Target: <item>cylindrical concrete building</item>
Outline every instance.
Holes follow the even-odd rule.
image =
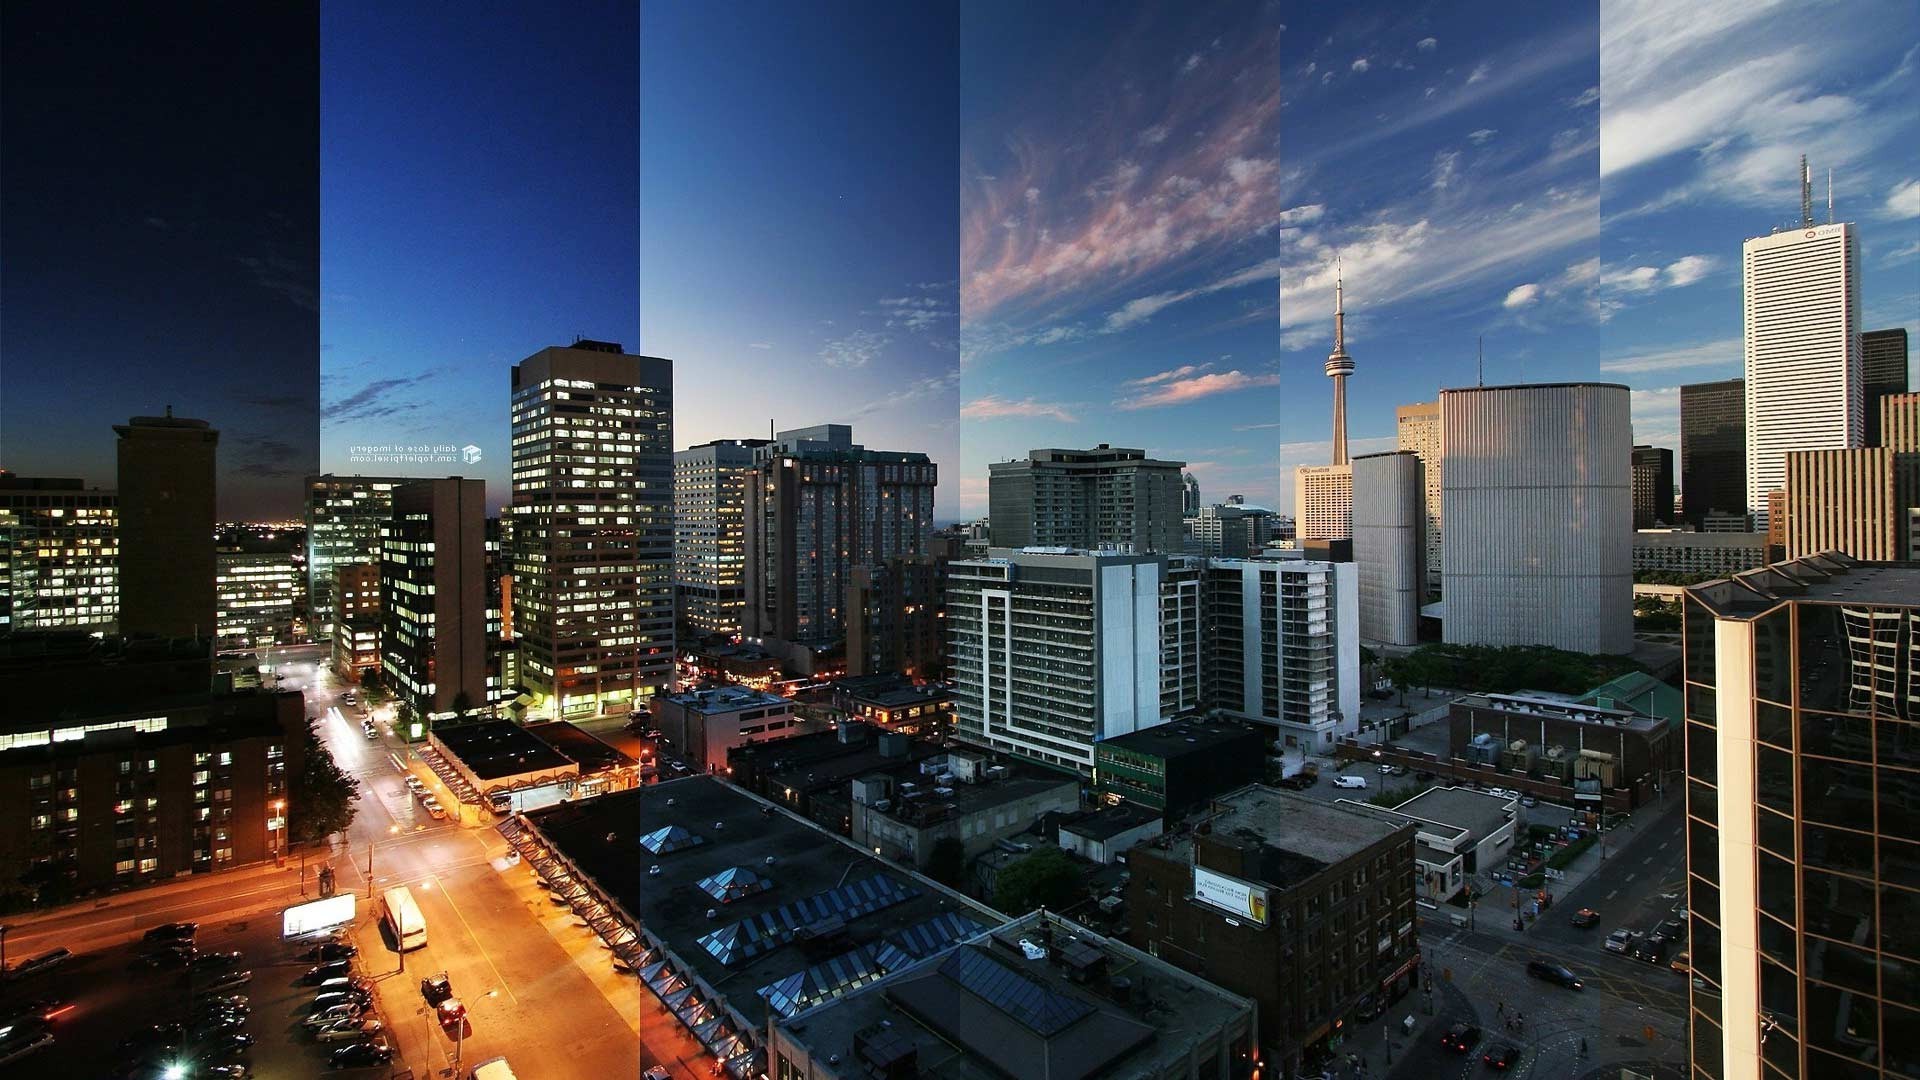
[[[1406,646],[1417,644],[1419,608],[1424,589],[1423,470],[1419,457],[1413,451],[1396,451],[1352,458],[1352,527],[1353,557],[1357,567],[1361,639],[1365,641]]]
[[[1632,648],[1632,536],[1630,391],[1622,384],[1558,383],[1446,390],[1441,393],[1441,451],[1448,540],[1444,548],[1445,642],[1496,646],[1538,644],[1587,653],[1628,653]]]

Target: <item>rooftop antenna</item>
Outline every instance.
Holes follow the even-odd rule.
[[[1831,167],[1827,171],[1827,199],[1828,225],[1834,224],[1833,195],[1833,190],[1832,183],[1833,173]]]
[[[1811,175],[1805,154],[1800,157],[1801,174],[1802,216],[1802,226],[1810,227],[1815,224],[1812,215],[1811,188]]]
[[[1484,335],[1480,335],[1478,339],[1478,351],[1476,385],[1484,388]]]

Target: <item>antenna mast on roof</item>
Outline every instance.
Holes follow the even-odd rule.
[[[1832,183],[1833,173],[1831,167],[1827,171],[1827,197],[1828,225],[1834,224],[1833,195],[1833,190]]]
[[[1478,349],[1476,383],[1477,387],[1484,387],[1484,335],[1480,335],[1478,339]]]
[[[1802,218],[1803,226],[1810,227],[1815,224],[1812,215],[1811,190],[1811,175],[1805,154],[1800,156],[1801,174]]]

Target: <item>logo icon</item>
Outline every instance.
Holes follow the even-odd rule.
[[[465,463],[470,465],[479,463],[483,455],[481,450],[477,445],[468,444],[461,449],[462,456]]]

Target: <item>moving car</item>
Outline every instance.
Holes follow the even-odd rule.
[[[1482,1033],[1478,1027],[1464,1023],[1459,1023],[1452,1026],[1441,1038],[1442,1046],[1457,1053],[1465,1054],[1469,1052],[1481,1041]]]
[[[183,939],[190,942],[197,932],[197,923],[189,922],[171,922],[154,927],[145,932],[142,941],[150,943],[179,941]]]
[[[371,1040],[348,1044],[333,1051],[329,1057],[330,1068],[339,1069],[366,1067],[384,1064],[391,1060],[394,1054],[393,1048],[382,1036]]]
[[[1598,912],[1589,908],[1582,908],[1575,912],[1570,921],[1574,927],[1583,929],[1595,927],[1601,919]]]
[[[1537,960],[1528,962],[1527,971],[1530,977],[1554,983],[1575,990],[1583,989],[1582,981],[1569,969],[1563,965]]]
[[[1691,971],[1690,962],[1690,950],[1682,950],[1672,959],[1669,965],[1670,969],[1677,973],[1686,974]]]
[[[1619,954],[1625,954],[1631,951],[1639,935],[1625,928],[1614,930],[1607,938],[1603,946],[1607,951]]]
[[[10,1029],[31,1025],[40,1022],[49,1022],[72,1011],[76,1006],[70,1001],[58,998],[44,998],[25,1002],[0,1014],[0,1037],[5,1037]]]
[[[1510,1068],[1518,1059],[1520,1055],[1519,1048],[1512,1043],[1502,1042],[1489,1050],[1482,1058],[1487,1067],[1499,1071],[1504,1071]]]
[[[1368,786],[1365,777],[1356,775],[1340,775],[1333,778],[1333,786],[1337,788],[1352,789],[1364,789]]]

